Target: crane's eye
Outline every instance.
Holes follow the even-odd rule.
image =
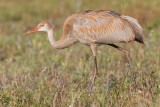
[[[45,25],[41,24],[40,27],[43,27]]]
[[[38,27],[43,27],[45,25],[43,24],[38,24]]]

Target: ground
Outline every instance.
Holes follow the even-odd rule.
[[[105,106],[160,106],[160,36],[160,1],[156,0],[118,0],[67,0],[16,0],[12,1],[1,0],[0,5],[0,106],[54,106],[52,107],[59,106],[94,106],[92,107]],[[41,21],[47,21],[54,25],[56,41],[61,37],[63,24],[66,18],[70,15],[76,12],[83,11],[89,9],[102,9],[113,10],[120,13],[134,17],[139,21],[143,28],[145,45],[140,44],[136,42],[127,44],[116,44],[130,51],[132,60],[134,74],[136,75],[137,89],[135,92],[135,85],[130,75],[131,75],[127,60],[125,55],[117,50],[109,46],[100,46],[98,49],[98,55],[97,57],[99,74],[96,80],[95,86],[90,97],[88,96],[88,92],[91,81],[93,64],[94,66],[91,49],[83,44],[78,43],[71,47],[63,50],[57,50],[52,48],[47,38],[46,33],[36,33],[28,35],[23,35],[24,32],[36,26]]]

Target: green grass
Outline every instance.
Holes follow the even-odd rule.
[[[120,1],[114,0],[95,0],[92,4],[90,0],[82,0],[81,3],[80,8],[76,7],[76,3],[75,0],[68,0],[64,1],[56,0],[27,0],[19,0],[11,1],[1,0],[0,7],[0,106],[37,106],[35,107],[44,106],[63,106],[61,107],[70,106],[103,106],[101,107],[110,106],[153,106],[158,107],[160,104],[160,39],[160,27],[159,14],[160,10],[159,6],[160,2],[151,0],[133,0],[124,0]],[[145,36],[144,38],[146,45],[142,45],[138,43],[124,44],[118,44],[126,49],[130,50],[134,72],[136,76],[137,87],[137,91],[134,91],[134,83],[130,76],[130,72],[125,55],[112,47],[106,46],[100,46],[98,49],[98,64],[99,76],[97,77],[95,86],[90,97],[88,95],[92,74],[93,62],[92,53],[89,47],[86,46],[79,43],[69,48],[62,50],[53,49],[49,43],[45,33],[35,33],[27,36],[23,35],[24,32],[36,26],[38,22],[45,20],[55,25],[55,37],[58,41],[62,34],[62,28],[64,21],[68,16],[77,11],[87,10],[88,9],[103,9],[114,10],[123,13],[123,14],[132,16],[138,19],[143,27]]]

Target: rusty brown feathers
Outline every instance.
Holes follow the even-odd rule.
[[[113,11],[107,10],[88,10],[83,12],[77,13],[72,15],[67,18],[64,24],[63,31],[63,35],[60,41],[62,41],[69,35],[67,34],[72,34],[78,38],[76,39],[78,39],[83,42],[92,42],[102,44],[108,44],[122,42],[126,43],[134,41],[136,41],[140,43],[144,43],[142,29],[137,20],[129,16],[125,16]]]

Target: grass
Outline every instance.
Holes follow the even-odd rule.
[[[62,1],[56,0],[37,0],[31,1],[19,0],[11,1],[1,0],[0,7],[0,106],[63,106],[120,106],[160,106],[160,47],[159,43],[160,27],[159,15],[160,9],[158,5],[160,1],[144,0],[139,1],[137,0],[123,0],[119,1],[115,0],[110,1],[102,0],[95,1],[90,4],[91,0],[82,0],[79,7],[75,0]],[[137,85],[137,91],[134,91],[134,83],[130,76],[130,72],[125,55],[111,47],[107,46],[102,46],[98,48],[98,65],[99,75],[96,80],[96,85],[92,92],[91,97],[88,97],[88,92],[90,85],[92,75],[93,61],[92,54],[90,48],[79,43],[69,48],[62,50],[57,50],[52,48],[48,41],[45,33],[36,33],[26,36],[23,35],[24,32],[37,25],[37,23],[43,20],[46,20],[55,25],[56,34],[55,38],[58,40],[62,32],[62,27],[66,17],[77,11],[82,11],[89,9],[105,9],[114,10],[122,13],[123,14],[132,16],[138,19],[143,27],[145,36],[145,41],[146,45],[142,45],[137,43],[125,44],[117,44],[131,51],[133,70],[135,72]]]

